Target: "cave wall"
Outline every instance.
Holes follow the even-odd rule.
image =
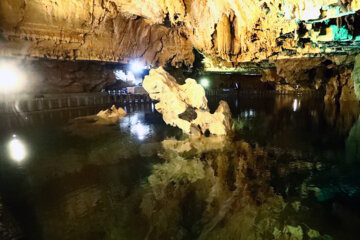
[[[118,0],[94,0],[90,1],[64,0],[1,0],[0,5],[0,27],[2,34],[0,55],[25,55],[50,58],[111,61],[127,62],[134,58],[140,58],[152,66],[163,65],[169,62],[173,65],[191,65],[194,60],[192,50],[193,46],[212,60],[229,67],[236,67],[238,63],[303,57],[311,55],[327,54],[339,50],[331,44],[336,40],[358,40],[354,14],[360,7],[360,0],[262,0],[258,1],[248,0],[241,1],[233,0]]]
[[[340,101],[358,101],[355,90],[354,77],[358,75],[353,73],[354,66],[357,65],[354,56],[344,56],[335,56],[312,58],[305,58],[285,60],[279,60],[274,62],[275,67],[262,70],[262,76],[261,81],[272,85],[280,92],[310,91],[315,90],[324,93],[324,101],[334,103]]]
[[[26,85],[22,91],[22,93],[36,94],[50,94],[73,93],[98,92],[107,87],[113,85],[116,81],[114,70],[120,66],[114,65],[116,64],[85,61],[46,60],[44,59],[39,60],[19,60],[9,59],[18,66],[21,66],[20,69],[24,74],[26,79]]]
[[[96,0],[92,1],[62,0],[53,1],[47,0],[1,0],[0,5],[0,27],[1,31],[0,46],[0,56],[27,56],[45,58],[72,60],[94,60],[118,62],[128,62],[135,58],[141,58],[146,65],[163,65],[169,62],[173,65],[178,65],[182,64],[191,65],[194,59],[191,44],[178,28],[169,28],[158,24],[154,24],[149,20],[135,16],[125,16],[121,14],[117,4],[111,1]]]

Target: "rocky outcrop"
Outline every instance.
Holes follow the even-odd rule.
[[[26,74],[26,87],[22,91],[29,93],[41,94],[54,93],[71,93],[94,92],[98,92],[107,86],[114,84],[116,80],[114,73],[115,66],[110,64],[102,64],[97,62],[81,61],[66,61],[50,60],[30,61],[24,60],[26,61],[16,61],[15,64],[22,67],[22,69]]]
[[[81,2],[74,0],[64,0],[60,1],[40,0],[31,1],[19,0],[5,0],[0,2],[0,55],[11,56],[21,56],[25,55],[34,57],[75,60],[95,60],[127,63],[135,58],[141,58],[146,65],[165,65],[168,61],[173,65],[185,64],[191,65],[194,59],[192,51],[193,46],[180,28],[169,28],[138,17],[133,14],[125,15],[121,13],[122,1],[106,1],[98,0]],[[136,5],[144,5],[141,0]]]
[[[134,0],[97,0],[80,2],[75,0],[63,0],[59,1],[43,0],[26,1],[22,0],[2,0],[0,4],[0,27],[2,34],[0,46],[0,55],[25,55],[39,57],[127,62],[134,58],[141,58],[146,64],[154,66],[170,63],[174,65],[191,65],[194,60],[192,50],[193,46],[218,63],[219,67],[226,65],[237,67],[239,63],[254,61],[273,60],[314,56],[354,49],[358,35],[355,30],[359,19],[354,12],[360,9],[360,0],[344,1],[335,0],[325,1],[305,0],[301,1],[287,0],[263,0],[259,1],[247,0],[242,1],[228,0],[221,1],[185,0],[150,1]],[[346,45],[338,43],[342,41],[348,41]]]
[[[351,70],[347,69],[345,69],[342,73],[336,76],[332,77],[329,81],[326,86],[326,94],[324,98],[325,101],[330,102],[335,102],[339,100],[342,101],[357,101],[357,97],[356,97],[354,89],[354,82],[351,77]]]
[[[326,90],[325,101],[329,102],[344,101],[353,101],[357,100],[355,93],[354,83],[354,79],[356,79],[356,63],[353,74],[351,69],[354,62],[354,57],[350,56],[341,55],[339,56],[331,56],[324,58],[309,58],[282,60],[274,61],[276,68],[266,69],[262,70],[262,76],[261,81],[269,83],[275,86],[275,89],[280,92],[287,92],[313,90]]]
[[[101,110],[96,116],[100,118],[100,119],[106,121],[104,122],[109,122],[114,123],[118,121],[119,119],[123,118],[126,114],[125,110],[122,108],[120,107],[117,109],[114,104],[110,109],[105,110]]]
[[[355,61],[354,68],[351,76],[351,80],[349,81],[353,81],[354,87],[354,91],[356,96],[359,101],[360,99],[360,54],[356,56]]]
[[[143,86],[152,99],[159,101],[155,106],[156,110],[162,114],[165,122],[170,125],[178,127],[188,134],[193,134],[198,135],[205,134],[208,130],[210,134],[225,135],[232,129],[232,122],[230,110],[228,104],[222,100],[214,114],[210,114],[205,95],[205,89],[193,79],[186,79],[185,84],[181,85],[177,84],[176,80],[161,67],[160,68],[151,70],[149,75],[144,78]]]

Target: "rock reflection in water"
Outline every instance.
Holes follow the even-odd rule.
[[[267,152],[257,147],[253,147],[243,141],[233,141],[229,138],[223,137],[201,138],[191,138],[181,141],[169,139],[162,142],[164,151],[161,155],[165,162],[153,166],[152,174],[148,178],[148,183],[144,185],[145,192],[141,205],[142,212],[147,218],[150,225],[147,235],[147,239],[302,239],[306,235],[315,235],[321,237],[318,232],[295,221],[286,219],[297,214],[291,204],[287,204],[282,197],[276,194],[270,185],[271,173],[270,169],[276,166],[276,154]],[[302,164],[311,168],[312,163]],[[282,167],[284,163],[279,165],[279,172]],[[291,165],[291,158],[286,164]]]
[[[65,132],[57,128],[35,130],[31,128],[28,132],[15,131],[26,143],[31,153],[20,169],[14,170],[12,161],[3,161],[0,171],[4,204],[10,202],[16,208],[28,203],[31,214],[21,213],[17,219],[24,219],[24,215],[29,216],[25,221],[31,230],[23,229],[25,235],[40,232],[32,239],[88,239],[287,239],[329,239],[326,233],[337,239],[353,239],[360,223],[355,203],[360,197],[359,169],[354,165],[358,152],[359,114],[356,109],[342,105],[331,107],[303,97],[298,97],[297,107],[294,113],[294,98],[280,97],[245,103],[246,99],[239,101],[234,116],[244,122],[231,137],[197,137],[186,138],[178,131],[161,122],[161,115],[146,111],[131,112],[117,124],[109,126],[102,125],[97,129],[86,121],[71,125]],[[257,138],[244,138],[241,133],[255,134]],[[343,166],[345,150],[348,158],[348,166]],[[3,142],[8,143],[8,133]]]
[[[128,148],[126,142],[132,140],[124,136],[119,140],[109,139],[99,144],[89,152],[69,151],[59,155],[54,154],[47,157],[52,160],[27,169],[31,174],[30,187],[36,196],[34,203],[39,223],[42,227],[42,236],[46,239],[205,239],[303,239],[309,232],[317,234],[312,225],[305,226],[297,215],[301,214],[301,203],[284,200],[282,196],[278,195],[270,185],[273,174],[284,177],[294,168],[307,170],[316,168],[315,164],[298,161],[290,156],[285,159],[275,151],[266,151],[256,146],[252,146],[243,141],[235,141],[228,137],[211,137],[189,138],[183,140],[167,139],[160,143],[134,143],[133,148]],[[302,182],[304,177],[295,181]],[[294,188],[301,184],[293,184]],[[156,155],[161,156],[156,161]]]
[[[346,158],[348,163],[355,161],[360,163],[360,115],[358,119],[352,127],[349,133],[349,135],[346,141]]]

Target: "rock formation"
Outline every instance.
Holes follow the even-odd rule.
[[[195,52],[204,57],[203,62],[205,71],[227,71],[263,73],[263,81],[271,82],[272,88],[282,92],[313,89],[324,90],[331,77],[344,71],[333,70],[335,65],[350,69],[354,66],[354,56],[360,52],[360,0],[343,1],[337,0],[324,1],[304,0],[300,1],[288,0],[245,0],[241,1],[229,0],[186,0],[182,1],[98,0],[79,2],[75,0],[36,0],[32,1],[18,0],[2,0],[0,4],[0,56],[17,56],[33,58],[45,58],[65,60],[89,60],[128,63],[135,59],[139,59],[148,67],[172,65],[177,67],[194,65]],[[61,76],[63,83],[44,81],[41,85],[51,84],[43,92],[57,92],[58,88],[65,88],[63,92],[98,91],[108,84],[103,79],[79,84],[73,70]],[[86,67],[81,67],[80,71],[88,71]]]
[[[326,1],[304,0],[300,1],[288,0],[263,0],[259,1],[247,0],[242,1],[228,0],[203,1],[203,0],[184,1],[102,0],[87,1],[80,3],[75,0],[63,0],[59,1],[43,0],[28,1],[22,0],[4,0],[0,2],[1,55],[24,55],[62,59],[78,59],[127,62],[135,58],[140,58],[148,65],[163,65],[168,62],[174,65],[186,64],[191,65],[194,59],[192,48],[194,47],[211,59],[225,65],[235,67],[244,62],[315,56],[335,52],[352,50],[356,48],[359,35],[356,29],[359,20],[355,11],[360,10],[360,0],[344,1],[334,0]],[[338,44],[342,41],[347,41],[347,44]]]
[[[208,131],[212,134],[221,135],[225,135],[232,129],[232,122],[230,109],[228,105],[225,101],[221,101],[217,110],[212,115],[210,112],[207,105],[207,100],[205,96],[205,89],[193,79],[186,79],[184,85],[179,85],[174,78],[161,67],[160,68],[151,70],[149,75],[144,78],[143,86],[152,99],[159,101],[155,106],[156,110],[160,112],[163,116],[164,121],[169,125],[178,127],[188,134],[204,134]]]
[[[357,98],[358,99],[360,99],[360,54],[356,56],[355,61],[355,65],[352,73],[351,78],[354,84],[354,91]]]
[[[274,67],[272,68],[263,69],[261,81],[272,85],[276,91],[290,93],[296,91],[319,90],[321,92],[325,92],[325,101],[329,102],[346,101],[356,101],[359,99],[356,95],[356,84],[358,72],[356,61],[358,57],[342,55],[332,56],[317,58],[304,58],[284,60],[278,60],[274,62]]]
[[[122,118],[126,115],[126,113],[124,109],[120,107],[117,109],[114,104],[110,109],[100,111],[96,116],[107,121],[111,122],[115,122]]]
[[[340,74],[335,76],[330,79],[326,86],[326,90],[325,101],[336,102],[337,100],[344,101],[356,101],[358,100],[355,94],[354,87],[354,83],[351,77],[351,70],[347,69],[346,69]]]
[[[24,73],[26,80],[26,85],[22,91],[26,93],[42,94],[55,93],[73,93],[94,92],[98,92],[116,82],[116,78],[114,74],[114,69],[116,68],[115,64],[92,62],[93,61],[73,61],[47,60],[43,59],[34,61],[29,60],[9,59],[4,60],[15,66]]]
[[[96,115],[91,115],[83,117],[79,117],[71,120],[69,125],[64,129],[74,135],[85,136],[95,136],[106,133],[108,131],[114,131],[110,128],[104,128],[104,126],[111,126],[116,124],[121,118],[125,117],[127,113],[122,107],[117,108],[113,105],[110,109],[102,110]]]
[[[75,60],[95,60],[127,63],[135,58],[141,58],[146,65],[164,65],[167,61],[174,65],[184,63],[190,66],[193,61],[192,45],[178,28],[168,28],[159,24],[154,24],[145,18],[139,18],[133,14],[121,14],[122,1],[105,1],[99,0],[79,2],[77,0],[45,1],[4,0],[0,2],[0,27],[1,31],[0,44],[0,55],[11,56],[28,56],[44,58]],[[140,0],[138,6],[144,5]]]

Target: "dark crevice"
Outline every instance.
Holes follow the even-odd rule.
[[[179,118],[190,122],[191,121],[196,119],[197,118],[197,114],[193,108],[189,107],[185,110],[186,111],[178,115]]]
[[[217,24],[215,24],[214,27],[214,31],[212,35],[211,36],[211,41],[212,45],[211,49],[214,49],[215,45],[215,39],[217,36]]]

